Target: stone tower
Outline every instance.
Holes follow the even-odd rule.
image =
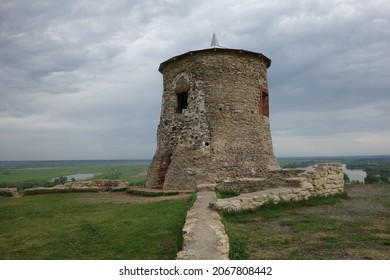
[[[163,90],[161,114],[157,134],[157,150],[148,171],[146,187],[170,189],[195,189],[196,185],[217,183],[227,179],[252,178],[267,177],[267,172],[280,168],[273,154],[269,117],[269,93],[267,85],[267,69],[271,64],[271,60],[262,54],[245,50],[224,48],[220,46],[214,33],[210,48],[192,51],[173,57],[161,63],[159,69],[163,76]]]

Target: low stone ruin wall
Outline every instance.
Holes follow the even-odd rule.
[[[45,187],[31,188],[25,190],[24,195],[46,194],[53,193],[60,193],[83,192],[95,192],[114,191],[123,190],[127,188],[128,186],[127,182],[123,180],[96,180],[92,181],[79,181],[66,183],[63,185],[59,185],[52,187],[47,188]]]
[[[342,167],[340,163],[320,163],[311,168],[303,169],[286,169],[271,171],[269,178],[249,179],[244,179],[233,181],[226,181],[215,186],[216,190],[241,193],[239,196],[226,199],[220,199],[216,202],[210,204],[211,208],[219,210],[238,211],[257,208],[266,203],[278,203],[282,201],[297,201],[307,199],[311,197],[332,195],[344,191],[344,184]]]
[[[18,195],[17,188],[0,188],[0,196],[13,197],[17,197]]]
[[[236,180],[226,180],[221,183],[215,185],[215,189],[222,192],[230,192],[239,194],[250,193],[269,189],[273,189],[281,187],[285,187],[289,188],[294,187],[300,187],[301,179],[299,178],[286,178],[282,177],[278,174],[274,174],[273,171],[268,178],[243,178]]]

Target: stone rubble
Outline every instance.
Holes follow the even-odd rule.
[[[284,169],[271,172],[271,178],[247,179],[229,181],[216,185],[216,189],[220,191],[227,191],[241,194],[238,196],[226,199],[219,199],[218,201],[210,203],[210,207],[216,210],[239,211],[258,208],[266,203],[278,203],[284,201],[294,201],[305,200],[311,197],[323,196],[327,196],[343,192],[344,188],[343,171],[340,163],[320,163],[311,168],[305,169]]]

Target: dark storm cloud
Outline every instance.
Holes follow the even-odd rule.
[[[389,113],[390,33],[389,18],[390,4],[386,1],[293,1],[289,0],[269,1],[182,1],[178,0],[144,1],[2,1],[0,8],[0,159],[138,158],[151,158],[155,148],[155,134],[159,118],[162,87],[162,79],[157,70],[159,63],[173,56],[190,50],[208,47],[212,33],[216,31],[221,44],[227,47],[245,49],[263,53],[273,60],[269,72],[269,86],[271,97],[271,125],[276,155],[312,155],[390,153],[386,139],[390,138]]]

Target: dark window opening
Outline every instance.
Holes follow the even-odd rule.
[[[267,116],[268,118],[269,116],[269,107],[268,94],[266,93],[262,93],[262,97],[263,109],[263,115]]]
[[[269,99],[268,90],[264,88],[263,87],[260,91],[259,109],[259,114],[262,115],[269,117]]]
[[[183,113],[187,110],[188,104],[188,91],[184,92],[177,94],[178,105],[177,112],[179,113]]]

